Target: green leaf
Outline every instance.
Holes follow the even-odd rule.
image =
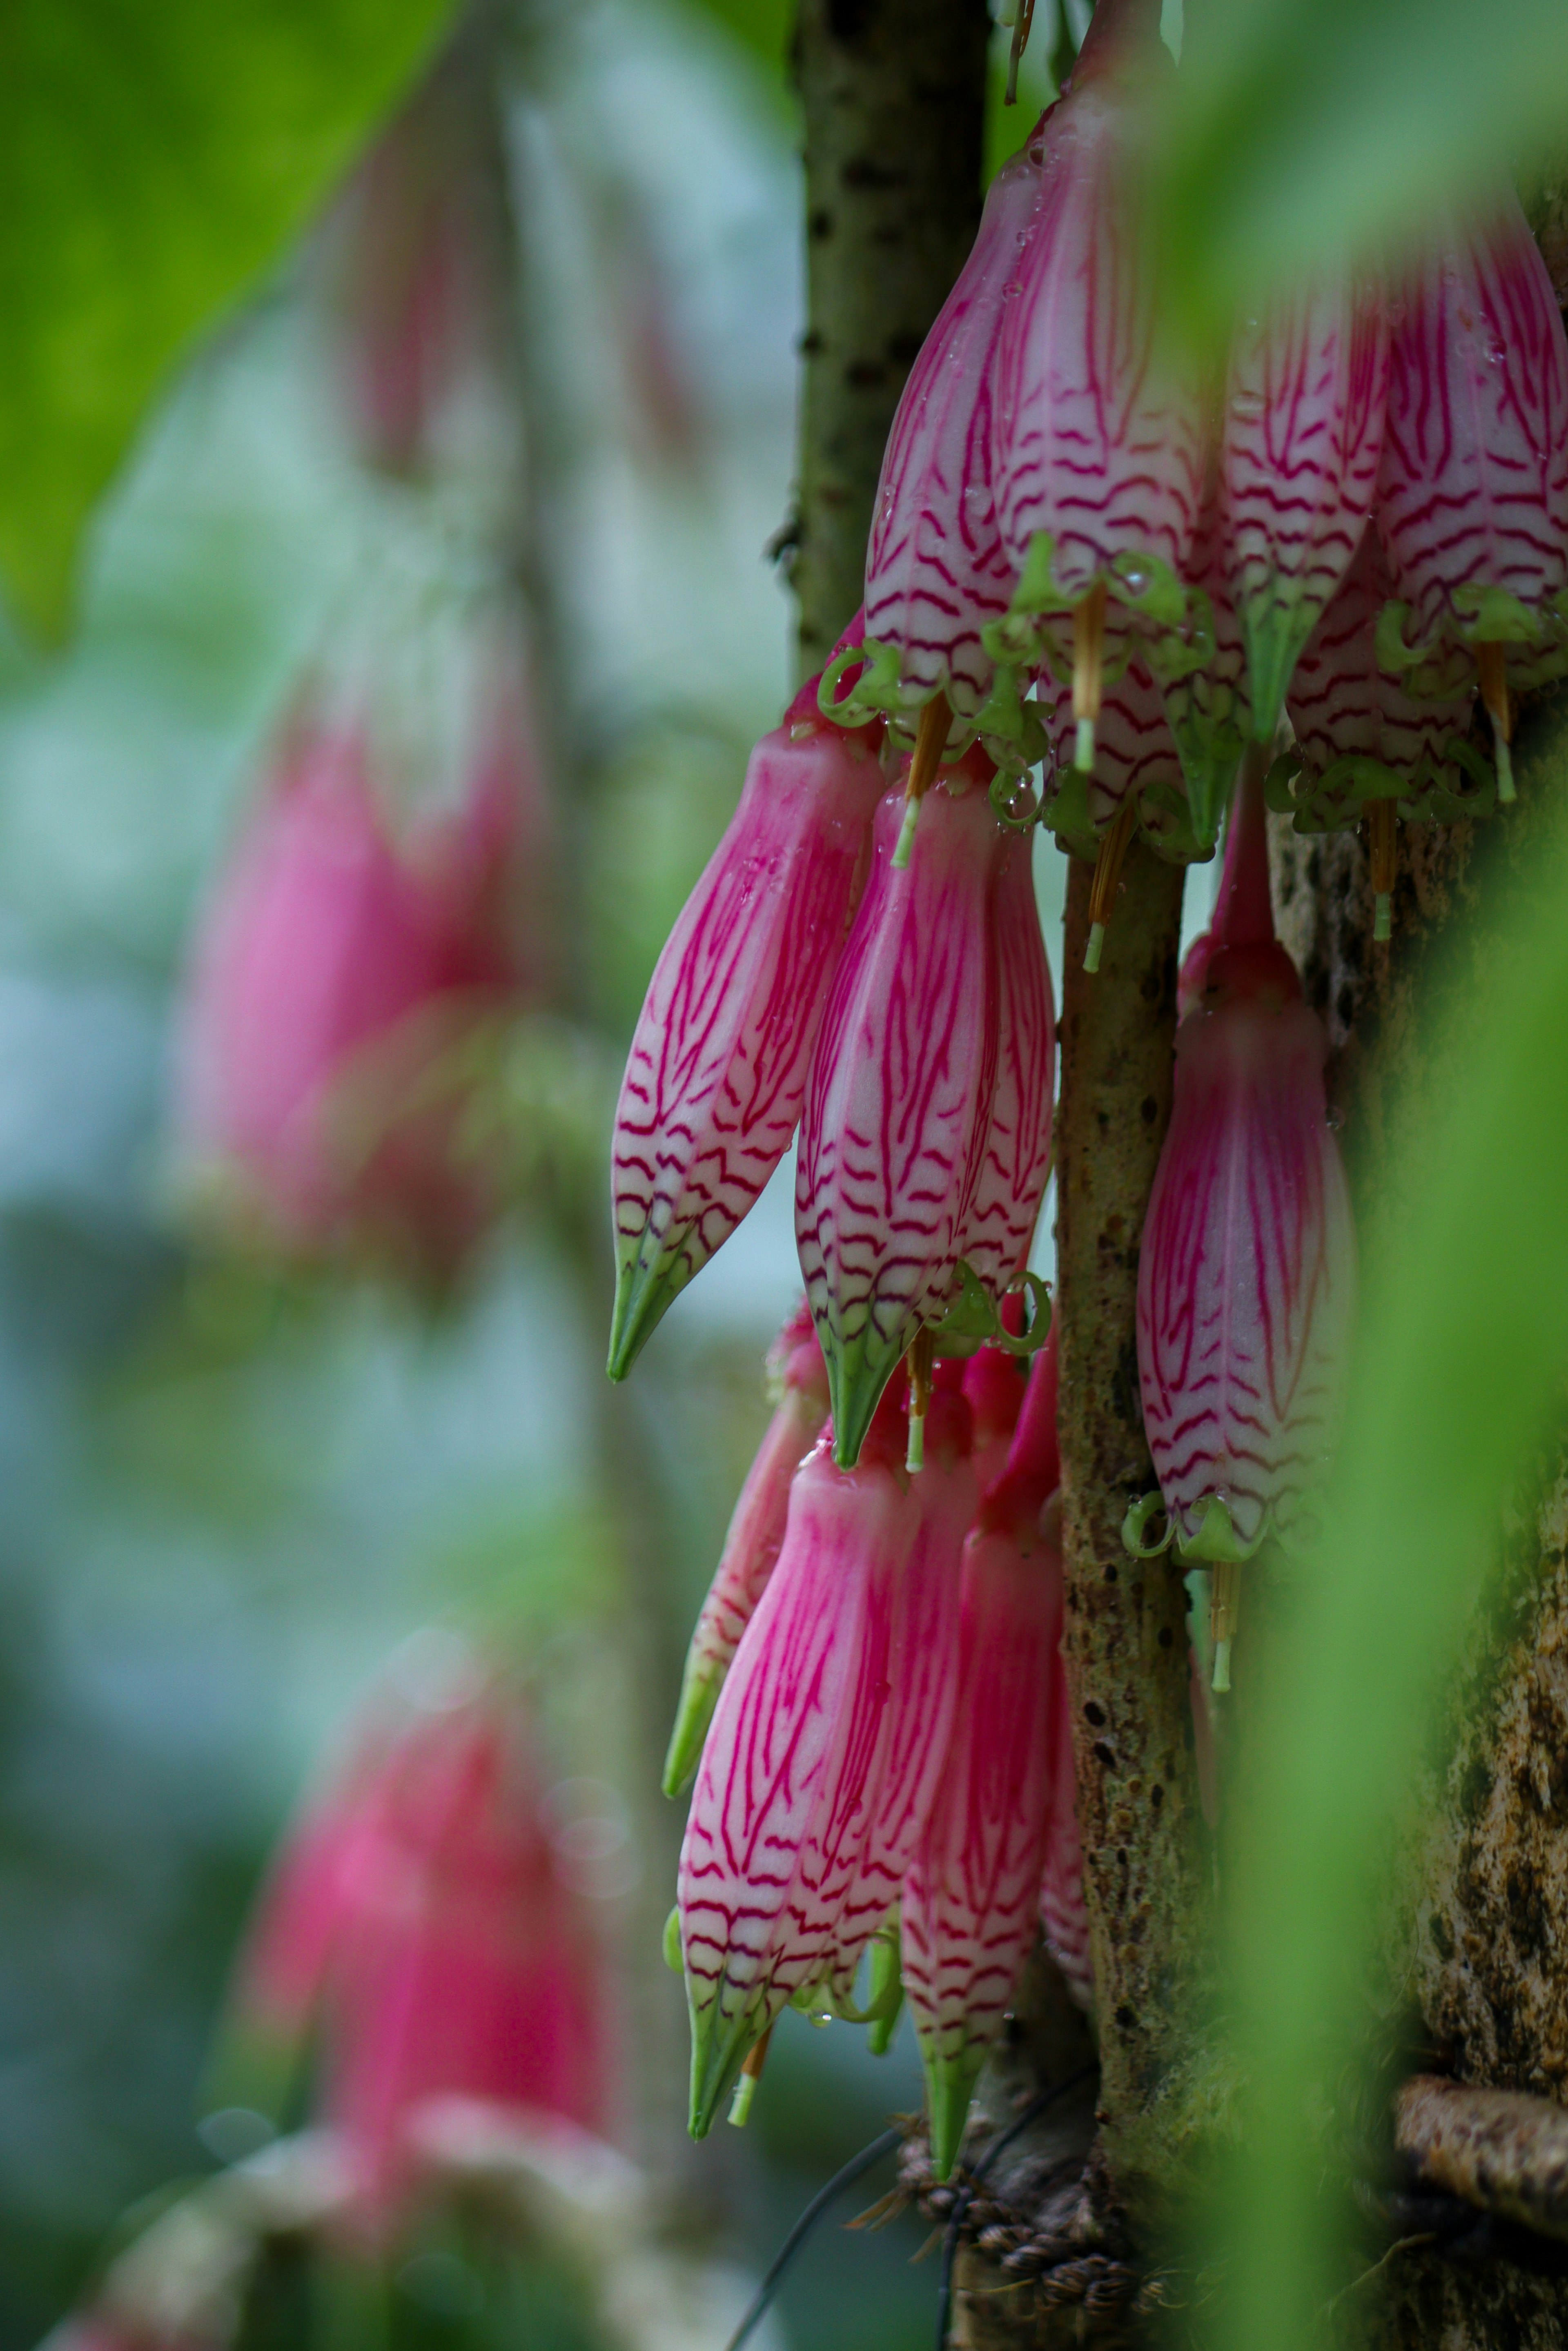
[[[230,0],[217,9],[187,0],[16,0],[0,19],[0,316],[5,321],[5,360],[0,371],[0,573],[22,621],[49,639],[68,623],[77,548],[88,514],[121,460],[140,418],[196,334],[245,292],[305,223],[423,61],[451,11],[452,0]]]
[[[1437,204],[1561,139],[1568,112],[1568,47],[1561,0],[1209,0],[1183,53],[1183,90],[1155,214],[1162,225],[1168,286],[1192,324],[1209,335],[1271,283],[1377,241],[1419,230]]]
[[[1490,960],[1494,976],[1484,1014],[1454,1058],[1443,1103],[1391,1191],[1398,1206],[1370,1263],[1355,1390],[1327,1541],[1308,1563],[1279,1666],[1256,1694],[1260,1741],[1243,1801],[1235,1958],[1250,2080],[1249,2133],[1225,2220],[1235,2288],[1226,2341],[1283,2351],[1314,2341],[1313,2320],[1333,2290],[1325,2271],[1334,2205],[1323,2193],[1323,2156],[1304,2122],[1366,2026],[1358,1994],[1387,1845],[1443,1680],[1457,1663],[1481,1584],[1497,1552],[1507,1489],[1560,1404],[1568,1351],[1568,1228],[1563,1171],[1568,1165],[1568,839],[1542,853],[1534,893]],[[1531,794],[1568,803],[1568,735],[1560,701],[1553,753],[1532,763]]]

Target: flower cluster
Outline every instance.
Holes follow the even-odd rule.
[[[893,757],[893,789],[878,755],[880,728],[847,732],[821,714],[815,680],[753,754],[739,807],[659,958],[634,1038],[617,1112],[612,1159],[619,1270],[609,1369],[622,1377],[669,1303],[746,1215],[800,1128],[796,1227],[802,1276],[825,1366],[838,1465],[852,1468],[888,1380],[921,1333],[959,1316],[967,1337],[984,1336],[1025,1262],[1048,1172],[1054,1069],[1054,1003],[1032,886],[1029,841],[996,805],[996,764],[978,744],[929,775]]]
[[[1046,750],[1045,820],[1071,852],[1098,861],[1091,969],[1133,831],[1174,859],[1212,856],[1244,743],[1270,744],[1286,713],[1297,738],[1272,787],[1304,831],[1367,820],[1384,935],[1398,815],[1443,820],[1509,799],[1513,695],[1568,669],[1568,345],[1546,270],[1511,193],[1433,226],[1421,248],[1380,271],[1318,276],[1238,326],[1220,396],[1207,393],[1158,320],[1141,160],[1176,76],[1149,0],[1101,0],[1067,91],[992,186],[974,252],[913,369],[889,440],[867,553],[865,644],[848,695],[842,660],[824,674],[822,704],[846,724],[879,716],[899,739],[956,758],[977,737],[1003,766],[1019,769]],[[1469,734],[1478,687],[1492,722],[1497,780]]]
[[[779,1422],[765,1440],[694,1644],[694,1665],[712,1708],[679,1866],[678,1932],[693,2022],[692,2129],[704,2134],[729,2095],[758,2068],[768,2031],[786,2005],[868,2022],[882,2046],[906,1991],[929,2080],[934,2158],[944,2177],[956,2156],[974,2080],[1010,2001],[1042,1916],[1081,1997],[1088,1989],[1061,1636],[1061,1587],[1051,1500],[1057,1482],[1055,1353],[1048,1340],[1025,1383],[1016,1358],[998,1346],[936,1362],[926,1403],[922,1473],[908,1473],[909,1401],[902,1376],[883,1392],[856,1467],[839,1468],[826,1430],[785,1483],[779,1474]],[[672,1750],[671,1785],[695,1758],[686,1708]],[[715,1625],[723,1622],[733,1661],[716,1661]],[[870,1955],[869,1996],[857,2005],[856,1976]]]

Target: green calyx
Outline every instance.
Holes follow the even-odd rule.
[[[984,1343],[994,1344],[1020,1358],[1032,1354],[1043,1344],[1051,1326],[1051,1306],[1048,1286],[1031,1271],[1026,1270],[1013,1288],[1025,1298],[1025,1329],[1019,1335],[1009,1332],[1001,1322],[998,1308],[966,1260],[960,1259],[956,1268],[961,1294],[939,1322],[932,1326],[938,1353],[967,1353]]]
[[[700,2013],[691,1999],[691,1978],[686,1977],[692,2040],[688,2132],[695,2140],[706,2137],[719,2112],[727,2105],[750,2050],[769,2027],[781,2002],[770,2002],[766,1993],[754,1994],[744,2008],[726,2020],[721,2017],[717,2000],[710,1996]]]
[[[1343,758],[1320,773],[1304,765],[1298,752],[1284,754],[1273,763],[1264,782],[1265,802],[1274,812],[1291,815],[1296,832],[1308,836],[1353,828],[1361,820],[1367,799],[1396,799],[1400,818],[1406,822],[1455,822],[1460,818],[1491,816],[1506,795],[1500,788],[1499,777],[1472,741],[1456,734],[1435,755],[1427,753],[1411,771],[1401,774],[1379,761],[1357,756]]]
[[[1058,583],[1054,569],[1055,541],[1051,533],[1040,530],[1033,535],[1009,611],[981,629],[983,648],[999,664],[1036,664],[1043,660],[1061,681],[1071,677],[1071,645],[1051,625],[1071,615],[1096,582],[1092,581],[1068,591]],[[1110,599],[1164,630],[1179,630],[1187,622],[1194,595],[1164,559],[1146,550],[1130,549],[1118,556],[1100,577]],[[1122,675],[1131,656],[1130,644],[1105,661],[1102,674],[1108,683]]]
[[[666,1311],[691,1277],[681,1246],[686,1237],[684,1230],[673,1246],[667,1234],[659,1245],[645,1232],[636,1239],[621,1245],[607,1369],[611,1381],[623,1381]]]
[[[666,1797],[676,1798],[696,1769],[726,1671],[711,1656],[692,1651],[686,1658],[679,1700],[664,1766],[662,1787]]]
[[[974,2086],[983,2065],[986,2051],[967,2043],[956,2054],[946,2056],[933,2055],[923,2048],[922,2055],[926,2084],[930,2150],[933,2172],[937,2181],[946,2181],[953,2171],[963,2142]]]
[[[1197,1526],[1189,1535],[1169,1514],[1157,1489],[1141,1498],[1129,1508],[1121,1528],[1123,1545],[1131,1555],[1143,1559],[1155,1558],[1173,1545],[1179,1559],[1206,1561],[1218,1564],[1241,1564],[1253,1558],[1271,1532],[1271,1514],[1266,1511],[1257,1537],[1244,1545],[1237,1536],[1228,1507],[1220,1495],[1210,1493],[1201,1498],[1197,1507]]]
[[[901,1329],[891,1340],[883,1337],[869,1315],[856,1336],[846,1342],[831,1329],[821,1333],[827,1367],[834,1437],[833,1460],[840,1468],[852,1470],[858,1462],[863,1441],[883,1394],[914,1332]]]
[[[663,1931],[662,1947],[664,1964],[674,1973],[684,1973],[684,1954],[681,1935],[678,1904],[670,1910]]]
[[[1261,744],[1272,741],[1289,684],[1301,652],[1319,615],[1319,606],[1282,596],[1278,580],[1270,590],[1247,601],[1239,610],[1239,618],[1246,647],[1252,739]]]

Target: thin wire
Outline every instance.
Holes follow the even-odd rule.
[[[953,2275],[961,2226],[975,2193],[1001,2153],[1048,2105],[1097,2072],[1098,2060],[1091,2060],[1060,2083],[1039,2093],[1009,2128],[989,2147],[955,2206],[944,2238],[939,2281],[936,2351],[946,2351],[951,2315]]]
[[[900,2145],[904,2135],[901,2126],[893,2126],[843,2166],[810,2201],[788,2234],[763,2279],[755,2297],[726,2350],[739,2351],[768,2309],[785,2272],[813,2224],[839,2193]]]

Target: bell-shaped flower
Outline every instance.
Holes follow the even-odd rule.
[[[372,2235],[397,2225],[417,2167],[417,2117],[427,2101],[455,2094],[545,2109],[589,2130],[604,2126],[609,2056],[605,1998],[594,1936],[552,1836],[548,1803],[517,1700],[462,1656],[422,1679],[416,1698],[382,1703],[339,1781],[311,1803],[276,1865],[240,1963],[233,2011],[241,2033],[317,2035],[322,2118],[338,2131],[354,2173],[359,2218]]]
[[[1009,617],[988,632],[994,650],[1013,659],[1050,639],[1071,663],[1078,737],[1074,765],[1092,768],[1107,597],[1167,622],[1184,609],[1178,579],[1190,549],[1202,479],[1202,402],[1157,325],[1142,171],[1158,98],[1175,75],[1150,0],[1101,0],[1073,71],[1070,92],[1045,120],[1042,200],[1031,230],[1017,298],[1009,303],[995,363],[993,481],[1004,549],[1020,579]],[[1071,644],[1059,632],[1071,614]]]
[[[957,2154],[974,2081],[998,2032],[1035,1938],[1038,1903],[1051,1821],[1057,1755],[1052,1714],[1062,1603],[1060,1558],[1040,1530],[1042,1508],[1057,1481],[1055,1334],[1037,1354],[1004,1475],[981,1503],[964,1546],[958,1636],[958,1695],[946,1753],[926,1828],[904,1882],[901,1907],[904,1979],[926,2074],[933,2165],[939,2179],[946,2177]]]
[[[1239,329],[1231,344],[1220,450],[1224,559],[1246,646],[1253,729],[1260,741],[1270,741],[1294,667],[1312,628],[1347,572],[1373,507],[1383,446],[1388,388],[1388,330],[1384,305],[1375,287],[1338,274],[1321,276],[1284,295]]]
[[[814,680],[753,752],[737,810],[660,955],[633,1039],[616,1113],[611,1154],[618,1272],[609,1365],[612,1377],[623,1377],[671,1301],[744,1218],[788,1148],[800,1114],[813,1050],[864,872],[868,829],[884,788],[873,741],[820,716]]]
[[[1082,1853],[1076,1815],[1076,1778],[1071,1731],[1071,1701],[1064,1667],[1058,1649],[1051,1668],[1050,1699],[1052,1750],[1051,1799],[1040,1890],[1040,1917],[1046,1945],[1077,2005],[1092,2013],[1094,1977],[1090,1928],[1082,1893]]]
[[[940,692],[961,717],[973,719],[990,693],[994,663],[981,643],[981,627],[1007,611],[1016,573],[1003,548],[992,492],[992,378],[995,352],[1042,190],[1039,131],[993,179],[974,249],[915,362],[900,401],[884,455],[868,548],[865,601],[866,637],[897,652],[892,684],[897,707],[913,710]]]
[[[905,824],[903,795],[889,794],[877,816],[873,872],[832,985],[807,1090],[797,1171],[796,1228],[801,1270],[827,1363],[839,1462],[852,1465],[887,1379],[924,1324],[937,1324],[960,1291],[959,1261],[978,1258],[977,1271],[998,1297],[1022,1259],[1044,1186],[1050,1134],[1051,1019],[1032,894],[1009,871],[1030,866],[1028,839],[1004,825],[972,777],[974,754],[927,790],[910,862],[901,868],[895,853]],[[1009,1042],[1001,1082],[1004,998]],[[998,908],[1011,934],[1003,953]]]
[[[1145,1424],[1166,1517],[1179,1552],[1231,1570],[1276,1529],[1290,1533],[1307,1491],[1322,1474],[1338,1430],[1354,1302],[1355,1251],[1346,1185],[1324,1098],[1325,1032],[1303,1002],[1293,965],[1273,938],[1261,782],[1249,764],[1232,820],[1239,832],[1213,926],[1204,994],[1177,1030],[1174,1113],[1154,1184],[1140,1253],[1137,1311],[1138,1358]],[[1216,1659],[1220,1687],[1229,1658]]]
[[[497,1210],[497,1176],[464,1141],[465,1059],[530,986],[532,953],[516,921],[515,875],[528,813],[517,790],[517,762],[488,729],[486,700],[446,803],[419,760],[407,761],[384,713],[353,695],[310,694],[298,707],[202,920],[185,996],[180,1113],[181,1152],[197,1197],[241,1228],[299,1254],[353,1249],[443,1276],[452,1271]],[[419,768],[418,805],[399,809],[404,769]]]
[[[1289,689],[1288,707],[1303,770],[1294,786],[1298,830],[1322,830],[1365,820],[1375,905],[1375,937],[1388,937],[1396,860],[1396,818],[1447,820],[1488,810],[1493,803],[1492,781],[1468,738],[1475,690],[1466,684],[1458,698],[1416,700],[1379,658],[1379,622],[1390,585],[1377,539],[1367,532],[1346,579],[1312,632]]]
[[[1535,685],[1568,665],[1568,341],[1548,271],[1511,191],[1500,190],[1474,215],[1448,221],[1397,277],[1392,291],[1389,402],[1376,517],[1399,599],[1381,643],[1385,661],[1409,667],[1413,690],[1451,695],[1476,674],[1493,725],[1504,798],[1511,796],[1507,747],[1511,730],[1511,686]]]
[[[784,1537],[790,1486],[798,1468],[814,1446],[829,1412],[826,1374],[809,1309],[803,1304],[783,1327],[768,1362],[778,1397],[776,1409],[732,1513],[720,1560],[693,1635],[684,1672],[680,1699],[664,1766],[664,1792],[673,1797],[686,1782],[697,1762],[723,1678],[775,1565]]]
[[[963,1398],[946,1391],[932,1399],[927,1468],[913,1479],[904,1473],[907,1424],[897,1387],[883,1395],[855,1469],[837,1468],[827,1435],[795,1477],[781,1553],[722,1687],[700,1765],[678,1870],[678,1913],[693,2033],[691,2128],[706,2133],[753,2048],[789,2001],[814,1993],[825,2006],[846,1998],[861,1959],[895,1897],[934,1794],[953,1714],[959,1556],[965,1516],[976,1502]]]

